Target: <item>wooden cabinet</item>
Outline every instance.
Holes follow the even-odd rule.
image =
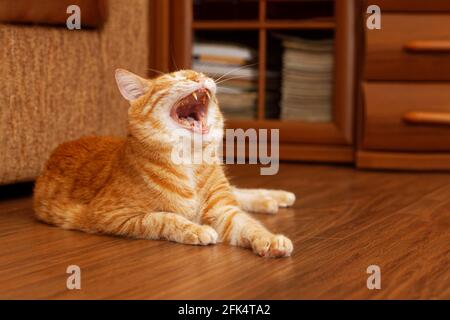
[[[382,10],[382,30],[369,30],[363,25],[363,38],[361,52],[361,97],[358,104],[358,149],[356,155],[357,167],[369,168],[435,170],[450,169],[450,3],[446,1],[392,1],[380,0],[369,3],[379,5]]]
[[[413,152],[422,151],[450,152],[450,83],[402,82],[391,83],[387,82],[366,82],[364,86],[364,133],[362,143],[362,147],[368,150],[409,151]]]

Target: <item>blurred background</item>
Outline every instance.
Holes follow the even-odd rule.
[[[429,1],[301,0],[51,0],[0,0],[0,107],[0,184],[34,180],[50,153],[59,143],[86,135],[124,135],[127,103],[121,98],[114,81],[114,70],[120,67],[151,78],[159,73],[185,68],[193,68],[219,80],[219,100],[229,128],[255,128],[280,129],[280,156],[281,160],[347,164],[359,168],[406,170],[450,170],[450,54],[450,2],[442,0]],[[66,27],[67,7],[74,4],[81,8],[81,30],[70,30]],[[366,23],[373,13],[367,13],[367,7],[374,4],[381,8],[381,29],[368,30]]]

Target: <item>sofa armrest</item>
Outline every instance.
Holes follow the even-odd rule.
[[[67,7],[71,5],[79,5],[81,12],[81,26],[91,28],[101,27],[107,19],[107,0],[42,0],[38,1],[34,0],[0,0],[0,22],[15,23],[28,23],[58,25],[65,26],[69,14],[67,14]]]

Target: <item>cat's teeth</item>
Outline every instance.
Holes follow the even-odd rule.
[[[198,101],[198,98],[195,92],[192,93],[192,94],[196,101]]]
[[[211,100],[210,94],[208,90],[206,90],[206,94],[209,100],[210,98]]]

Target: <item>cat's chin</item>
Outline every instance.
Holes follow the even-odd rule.
[[[204,88],[201,88],[184,97],[174,104],[170,113],[171,118],[181,127],[196,133],[202,134],[206,134],[209,132],[209,128],[206,123],[206,121],[208,110],[208,106],[210,98],[210,94],[208,90]]]

